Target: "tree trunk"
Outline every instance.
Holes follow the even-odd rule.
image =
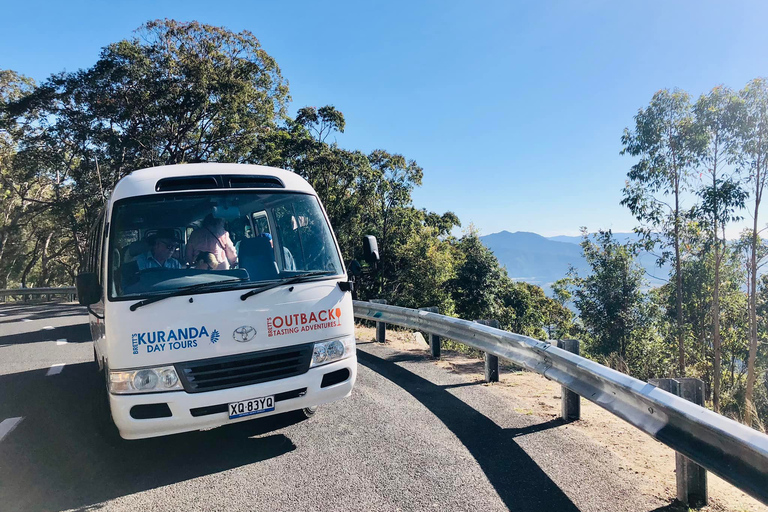
[[[48,286],[49,274],[50,257],[49,250],[51,241],[53,236],[53,231],[47,237],[43,245],[42,253],[41,258],[41,275],[38,283],[39,286],[44,287]]]
[[[5,268],[9,269],[12,267],[9,265],[5,265],[3,260],[5,248],[8,242],[9,236],[8,231],[4,231],[0,240],[0,268]],[[7,283],[10,272],[5,276],[0,276],[0,289],[7,288]]]
[[[751,426],[752,422],[753,400],[754,386],[756,378],[755,367],[757,348],[757,328],[756,319],[757,269],[758,233],[758,215],[762,192],[761,182],[761,178],[760,158],[759,157],[756,168],[755,185],[755,206],[753,219],[752,243],[751,247],[750,262],[749,319],[750,340],[748,360],[746,392],[745,397],[745,406],[744,423]]]
[[[30,259],[23,271],[21,278],[21,282],[22,288],[27,288],[26,281],[29,273],[37,261],[38,257],[39,239],[35,244],[33,251],[29,255]]]
[[[720,278],[719,241],[717,236],[717,232],[715,229],[715,280],[713,294],[712,314],[713,332],[714,365],[713,372],[713,405],[714,411],[719,413],[720,402],[721,370],[721,361],[722,355],[720,334],[719,307],[719,285]]]
[[[713,407],[714,411],[719,413],[720,405],[721,371],[721,364],[722,356],[720,332],[719,309],[720,264],[720,249],[718,233],[718,224],[717,183],[716,179],[717,175],[717,147],[715,147],[714,162],[712,171],[713,185],[715,200],[713,211],[713,238],[715,253],[715,280],[713,292],[712,318],[714,361],[713,374]]]
[[[675,179],[675,214],[674,237],[675,257],[676,279],[676,303],[677,325],[678,351],[678,368],[679,376],[685,377],[685,355],[682,306],[682,279],[680,255],[680,232],[679,197],[679,178],[676,174]]]

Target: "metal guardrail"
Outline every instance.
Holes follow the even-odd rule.
[[[651,436],[764,503],[768,505],[768,436],[654,386],[559,348],[549,343],[464,320],[425,311],[359,301],[354,301],[355,317],[419,330],[457,341],[515,363],[555,381],[628,422]]]
[[[50,287],[48,288],[30,288],[4,289],[0,290],[0,298],[13,297],[17,296],[22,297],[61,295],[69,295],[72,301],[76,296],[76,287]]]

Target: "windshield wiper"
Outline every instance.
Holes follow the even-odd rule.
[[[130,310],[134,311],[140,307],[168,298],[187,294],[199,290],[224,284],[245,281],[249,280],[243,277],[241,278],[227,279],[225,280],[202,283],[179,288],[167,294],[148,298],[135,303],[130,306]]]
[[[320,276],[328,276],[337,274],[337,271],[314,271],[312,272],[306,272],[262,287],[251,290],[240,296],[241,300],[243,301],[252,296],[279,286],[301,282],[310,278]]]

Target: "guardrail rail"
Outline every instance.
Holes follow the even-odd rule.
[[[693,461],[764,503],[768,505],[768,436],[755,430],[654,386],[542,341],[465,320],[450,317],[427,311],[354,300],[354,313],[357,318],[414,329],[463,343],[469,346],[509,361],[545,376],[621,418]]]
[[[70,302],[76,299],[76,287],[50,287],[48,288],[28,288],[6,289],[0,290],[0,299],[7,300],[8,297],[17,297],[31,298],[35,296],[48,296],[48,297],[56,295],[68,295]]]

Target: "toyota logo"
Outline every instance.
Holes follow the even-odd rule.
[[[233,337],[235,341],[240,342],[247,342],[253,339],[257,333],[256,329],[251,326],[241,326],[233,331]]]

